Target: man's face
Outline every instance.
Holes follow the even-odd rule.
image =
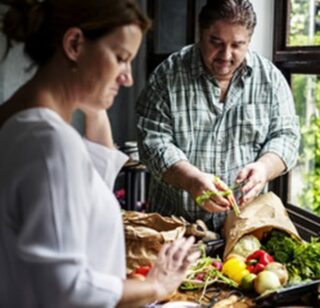
[[[230,80],[232,77],[235,71],[241,64],[244,60],[248,49],[251,37],[251,32],[243,26],[239,24],[233,23],[227,20],[218,20],[207,29],[203,29],[201,33],[200,44],[201,53],[203,62],[208,73],[213,76],[218,80]]]

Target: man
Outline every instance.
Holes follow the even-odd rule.
[[[263,191],[269,181],[291,169],[296,160],[299,143],[299,129],[292,96],[288,84],[278,69],[268,60],[249,50],[249,45],[256,23],[256,16],[251,3],[247,0],[208,0],[199,14],[200,41],[175,53],[158,66],[151,76],[137,103],[139,149],[142,160],[147,166],[152,175],[149,195],[150,211],[156,211],[164,215],[173,215],[183,216],[191,222],[199,218],[203,219],[211,229],[218,231],[222,225],[230,205],[226,198],[217,195],[212,197],[201,206],[197,205],[195,201],[196,197],[207,191],[216,192],[221,189],[213,180],[215,174],[227,184],[242,183],[240,204],[243,206]]]

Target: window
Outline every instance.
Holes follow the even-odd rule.
[[[289,11],[289,33],[287,42],[288,46],[310,46],[314,45],[319,46],[320,44],[320,0],[294,0],[290,2]]]
[[[277,180],[275,190],[288,205],[289,214],[302,233],[307,237],[311,235],[319,235],[320,227],[320,0],[275,0],[274,49],[273,59],[278,68],[283,72],[291,86],[301,127],[301,142],[298,164],[290,174]]]
[[[292,189],[289,202],[300,205],[304,208],[320,216],[320,74],[291,74],[291,84],[296,106],[296,110],[299,116],[301,129],[301,144],[298,163],[292,173],[291,180],[291,185]]]

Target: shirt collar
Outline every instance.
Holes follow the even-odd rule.
[[[190,69],[191,76],[194,78],[197,78],[202,75],[207,75],[207,73],[205,69],[201,58],[201,54],[199,44],[197,43],[192,47]],[[252,55],[250,51],[248,51],[245,59],[238,71],[239,71],[242,78],[249,77],[252,75],[253,60]]]
[[[242,65],[242,77],[250,77],[252,75],[253,67],[253,60],[252,53],[249,51],[248,51],[245,59]]]
[[[192,77],[197,78],[202,75],[205,75],[206,73],[202,60],[200,50],[199,44],[194,44],[193,48],[192,46],[191,59],[190,72]]]

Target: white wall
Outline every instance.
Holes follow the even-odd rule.
[[[274,0],[251,0],[257,15],[257,25],[254,33],[252,39],[251,45],[251,49],[256,51],[271,60],[272,60],[273,40],[273,27],[274,5]]]

